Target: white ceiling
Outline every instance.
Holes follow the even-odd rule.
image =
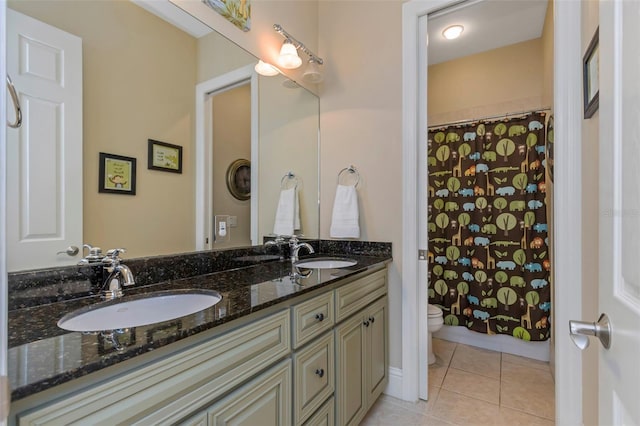
[[[428,32],[429,57],[428,61],[430,65],[533,39],[541,37],[548,4],[548,0],[470,0],[460,4],[430,15],[427,26]],[[442,31],[449,26],[455,24],[460,24],[464,26],[464,31],[458,39],[452,40],[446,40],[442,35]]]

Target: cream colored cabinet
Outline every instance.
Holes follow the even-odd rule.
[[[294,306],[292,310],[293,334],[292,344],[294,349],[299,347],[326,331],[331,330],[335,324],[334,307],[334,297],[333,292],[328,292],[307,301]]]
[[[304,423],[304,426],[335,426],[335,399],[332,397],[311,417]]]
[[[172,424],[182,420],[254,377],[276,362],[290,355],[290,311],[287,309],[213,338],[196,346],[108,380],[91,385],[68,397],[17,414],[18,425],[55,424],[89,424],[98,425],[127,424],[131,425]],[[191,418],[194,424],[199,424],[197,419]]]
[[[316,340],[299,352],[294,353],[294,392],[293,396],[294,404],[294,423],[297,425],[301,424],[315,412],[328,398],[332,396],[335,388],[335,381],[334,360],[335,356],[333,332],[329,332]]]
[[[65,396],[23,405],[14,414],[18,425],[51,424],[108,424],[153,425],[176,424],[194,426],[235,425],[256,426],[283,425],[357,425],[387,384],[387,272],[384,268],[312,297],[302,298],[300,303],[283,305],[282,309],[262,318],[244,322],[223,332],[204,337],[196,344],[148,362],[137,368],[124,367],[111,377],[79,385]]]
[[[241,387],[215,404],[207,410],[209,426],[224,426],[228,425],[241,426],[278,426],[291,424],[291,381],[292,377],[291,360],[286,360]]]
[[[337,375],[336,396],[336,424],[341,425],[357,425],[380,394],[386,385],[388,380],[387,368],[388,364],[387,305],[387,297],[385,296],[345,321],[336,328],[336,371]]]

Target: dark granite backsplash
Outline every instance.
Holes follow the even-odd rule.
[[[238,269],[288,257],[288,246],[284,244],[279,246],[258,246],[246,248],[215,251],[204,251],[180,254],[129,259],[123,261],[133,272],[137,288],[161,282],[203,275],[215,272]],[[102,280],[102,266],[98,264],[86,266],[71,266],[10,273],[8,277],[9,292],[8,297],[8,305],[9,311],[95,295],[99,293]],[[391,256],[391,243],[369,242],[360,241],[306,240],[313,246],[316,254],[338,255]]]

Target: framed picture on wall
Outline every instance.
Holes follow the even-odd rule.
[[[583,75],[584,119],[591,118],[598,109],[599,103],[599,31],[597,28],[591,41],[583,58]]]
[[[182,173],[182,147],[164,142],[148,139],[148,169],[177,173]]]
[[[250,199],[251,193],[251,170],[250,161],[245,159],[237,159],[229,165],[226,175],[227,188],[233,197],[242,201]]]
[[[132,195],[136,195],[136,159],[134,158],[100,152],[99,155],[99,193],[110,193]]]

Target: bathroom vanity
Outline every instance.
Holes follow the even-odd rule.
[[[25,372],[13,376],[14,386],[10,424],[182,424],[195,425],[240,424],[281,425],[358,424],[386,385],[388,370],[387,264],[391,255],[365,256],[348,254],[359,262],[354,266],[338,269],[314,269],[307,278],[290,278],[291,263],[286,259],[139,287],[130,292],[153,292],[170,288],[214,289],[222,294],[223,300],[212,308],[171,321],[107,333],[69,333],[56,327],[55,322],[64,314],[87,302],[84,298],[20,309],[10,312],[10,327],[27,326],[21,336],[12,335],[15,344],[10,351],[10,368]]]

